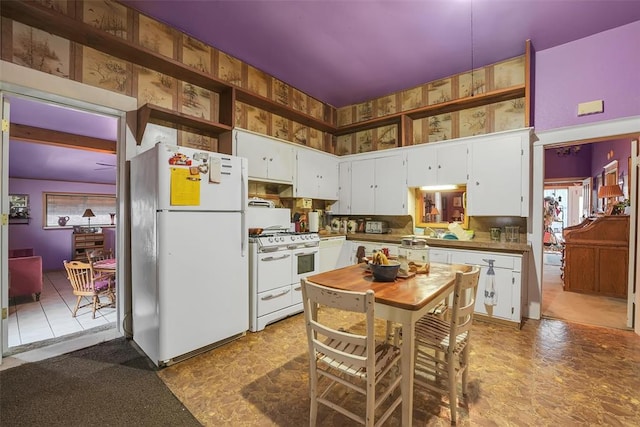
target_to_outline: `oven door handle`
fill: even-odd
[[[284,259],[290,257],[290,254],[284,254],[283,256],[277,257],[271,256],[262,258],[261,260],[264,261],[272,261]]]
[[[274,252],[278,251],[278,247],[268,247],[266,248],[262,248],[261,251],[263,253]]]
[[[298,257],[303,256],[310,255],[314,255],[318,253],[318,251],[312,251],[308,252],[300,252],[293,254]]]
[[[260,299],[264,301],[274,299],[285,295],[291,291],[288,289],[276,294],[271,294],[263,297]]]

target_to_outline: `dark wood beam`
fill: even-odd
[[[24,125],[12,123],[10,127],[10,139],[63,147],[115,154],[116,152],[116,141],[79,135],[70,133],[46,129]]]

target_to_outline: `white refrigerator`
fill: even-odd
[[[165,366],[245,333],[249,325],[248,238],[245,216],[247,201],[247,160],[243,158],[166,144],[158,143],[152,148],[131,159],[131,251],[133,339],[157,366]]]

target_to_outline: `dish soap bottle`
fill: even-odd
[[[484,299],[484,304],[487,306],[493,306],[497,305],[498,299],[497,293],[495,287],[495,277],[494,264],[495,260],[491,259],[482,259],[489,264],[488,270],[486,274],[485,284]]]

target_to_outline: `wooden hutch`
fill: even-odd
[[[625,215],[609,215],[592,219],[587,219],[580,224],[572,227],[567,227],[564,231],[565,244],[564,253],[564,290],[613,297],[626,298],[628,286],[629,216]]]

